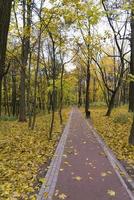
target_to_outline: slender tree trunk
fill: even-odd
[[[23,35],[22,42],[22,60],[20,74],[20,91],[19,108],[19,121],[21,122],[25,122],[26,120],[26,110],[25,93],[25,88],[26,72],[27,58],[28,54],[27,56],[27,50],[28,46],[27,48],[26,38],[24,33],[24,37]],[[23,33],[24,31],[25,32],[25,31],[26,25],[26,0],[23,0],[23,28]]]
[[[53,37],[51,33],[49,32],[50,37],[52,42],[52,51],[53,49],[52,54],[53,54],[52,57],[52,65],[53,79],[53,84],[52,99],[52,110],[51,121],[49,135],[49,137],[50,141],[52,138],[52,133],[54,124],[55,112],[55,90],[56,92],[55,83],[56,68],[56,62],[55,58],[56,60],[55,55],[56,57],[55,52],[55,40],[54,42]]]
[[[15,116],[16,114],[16,72],[14,71],[12,71],[12,115]]]
[[[7,115],[7,105],[6,101],[7,103],[6,98],[6,89],[5,78],[4,76],[3,87],[3,92],[4,90],[3,95],[3,105],[5,109],[5,110],[4,114]]]
[[[78,84],[78,107],[81,107],[82,105],[82,82],[81,77],[79,77]]]
[[[60,103],[59,110],[60,122],[62,125],[63,121],[62,114],[63,100],[63,82],[64,68],[64,63],[62,66],[61,72],[60,85]]]
[[[33,119],[31,125],[31,129],[34,129],[35,125],[36,117],[36,108],[37,104],[36,106],[37,102],[37,94],[38,78],[39,66],[40,62],[40,58],[41,44],[42,28],[42,24],[40,21],[40,25],[38,39],[38,46],[37,53],[38,51],[37,56],[36,70],[35,72],[34,87],[34,94],[33,109]],[[41,1],[39,15],[39,16],[41,20],[42,11],[43,1]]]
[[[7,115],[10,116],[10,111],[8,97],[8,92],[7,83],[7,79],[6,81],[7,77],[5,75],[4,77],[4,91],[5,95],[4,93],[5,99],[5,103],[4,101],[5,107],[5,114],[9,114]]]
[[[25,78],[26,80],[25,76],[26,78],[25,72],[25,67],[23,68],[22,66],[21,68],[21,72],[20,87],[20,93],[19,108],[19,121],[21,122],[25,122],[26,120],[26,109],[25,94]]]
[[[32,53],[30,50],[29,60],[28,75],[28,82],[27,97],[27,101],[28,109],[27,107],[28,111],[28,113],[29,119],[28,126],[30,129],[31,125],[31,120],[32,116],[31,109],[31,98],[30,100],[31,96],[31,63]]]
[[[19,119],[20,122],[25,122],[26,120],[26,106],[25,93],[26,89],[25,85],[26,75],[26,69],[28,58],[29,53],[30,49],[30,38],[31,20],[31,0],[28,1],[24,0],[23,1],[23,30],[22,47],[22,59],[21,72],[20,89],[20,100]],[[28,32],[26,33],[25,34],[26,27]],[[27,10],[26,8],[27,6]]]
[[[36,118],[36,107],[37,97],[36,98],[37,94],[38,78],[38,74],[39,70],[40,57],[41,43],[41,34],[42,26],[41,26],[39,31],[38,44],[38,50],[37,61],[37,65],[35,73],[34,88],[34,96],[33,111],[33,119],[31,128],[34,129]]]
[[[131,57],[130,68],[130,72],[133,76],[134,74],[134,11],[132,8],[131,15]],[[129,87],[129,111],[133,111],[134,113],[134,82],[132,81],[131,80]],[[132,5],[134,5],[134,1],[131,2],[133,2]]]
[[[89,95],[90,81],[90,65],[88,60],[87,71],[86,77],[87,75],[86,80],[86,94],[85,105],[85,109],[86,117],[89,118],[90,117],[89,104]]]
[[[90,86],[90,57],[91,59],[90,52],[90,45],[88,42],[87,47],[87,52],[88,50],[87,59],[88,59],[87,62],[87,66],[86,81],[86,97],[85,102],[86,100],[85,105],[85,110],[86,118],[90,118],[89,104],[90,98],[89,92]],[[89,25],[88,30],[88,36],[90,37],[91,36],[90,27],[90,16],[88,19],[88,27]]]
[[[94,76],[93,81],[93,102],[96,102],[96,78]]]

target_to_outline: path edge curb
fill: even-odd
[[[64,152],[64,148],[68,135],[70,127],[70,123],[72,116],[73,110],[72,110],[69,115],[68,121],[63,131],[60,139],[54,154],[51,160],[49,169],[48,170],[45,177],[46,182],[43,183],[37,195],[37,200],[52,200],[52,198],[56,185],[60,168],[61,162],[62,157]]]

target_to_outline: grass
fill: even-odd
[[[91,114],[94,125],[100,134],[107,144],[113,151],[116,155],[119,160],[123,160],[130,164],[134,165],[134,146],[129,145],[128,143],[128,139],[132,121],[132,114],[127,112],[129,111],[128,110],[126,106],[125,107],[121,107],[113,110],[111,117],[107,117],[105,116],[106,110],[107,109],[103,107],[97,108],[92,108],[91,110]]]
[[[27,123],[20,123],[17,121],[0,121],[0,177],[1,175],[0,184],[0,200],[11,200],[26,199],[24,200],[31,199],[33,200],[37,198],[34,196],[29,197],[29,193],[34,193],[35,188],[33,187],[35,182],[37,181],[37,177],[39,166],[43,164],[48,162],[48,161],[53,155],[58,139],[61,134],[61,128],[58,113],[56,113],[54,129],[53,134],[53,139],[49,142],[47,135],[49,130],[49,126],[50,116],[48,115],[38,115],[37,120],[36,126],[34,131],[27,129]],[[65,109],[63,113],[64,117],[64,123],[68,117],[69,110]]]

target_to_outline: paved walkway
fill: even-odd
[[[67,141],[65,138],[63,143],[65,144],[64,152],[60,161],[57,162],[61,164],[60,166],[59,174],[57,170],[54,175],[58,177],[55,180],[55,185],[53,181],[50,183],[54,184],[51,191],[51,196],[48,195],[46,191],[41,199],[47,199],[58,200],[62,199],[69,200],[113,200],[111,199],[118,200],[131,200],[131,199],[127,192],[125,188],[121,183],[113,168],[104,152],[102,148],[93,134],[92,131],[87,124],[86,119],[85,121],[80,113],[77,109],[73,109],[73,110],[69,124],[69,126],[66,131],[69,131],[68,138],[66,133]]]

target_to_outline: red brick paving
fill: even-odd
[[[70,129],[67,141],[64,152],[57,183],[54,196],[53,195],[53,200],[65,199],[68,200],[113,200],[111,199],[118,200],[131,200],[126,190],[122,185],[114,170],[109,161],[105,155],[103,150],[94,136],[90,130],[86,122],[82,117],[80,113],[77,109],[74,109],[71,122]]]

